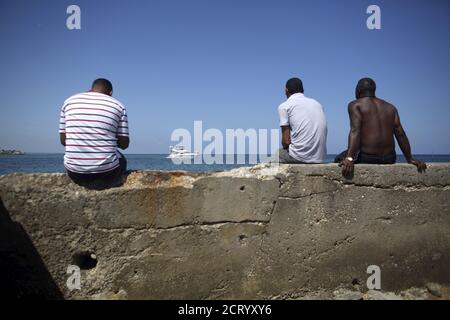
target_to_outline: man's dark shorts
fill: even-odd
[[[103,173],[91,174],[83,174],[67,171],[68,176],[76,183],[84,183],[96,181],[112,181],[122,176],[126,172],[127,168],[127,161],[122,153],[118,152],[119,154],[119,167],[111,171]]]
[[[359,152],[357,157],[355,161],[355,164],[395,164],[396,162],[396,153],[394,152],[393,154],[389,155],[381,156],[368,154],[363,152]],[[344,160],[347,154],[347,150],[337,155],[335,159],[335,163],[339,163]]]

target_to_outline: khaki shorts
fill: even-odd
[[[279,163],[286,164],[303,164],[303,162],[299,161],[294,158],[290,156],[288,150],[281,148],[279,151]]]

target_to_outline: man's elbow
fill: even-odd
[[[125,150],[129,147],[130,141],[128,137],[119,137],[118,142],[118,144],[117,142],[119,148],[123,150]]]
[[[126,143],[122,144],[119,143],[118,146],[120,149],[125,150],[129,147],[129,143],[125,144]]]
[[[60,141],[61,145],[65,147],[66,145],[66,139],[65,134],[60,134]]]

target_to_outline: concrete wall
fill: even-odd
[[[95,186],[85,188],[74,184],[64,174],[16,174],[0,176],[0,265],[3,287],[19,296],[44,295],[49,298],[209,299],[254,298],[297,298],[316,291],[359,286],[364,290],[369,264],[382,267],[382,290],[399,290],[431,282],[450,283],[450,164],[432,164],[424,175],[417,173],[414,167],[406,165],[382,166],[358,165],[353,180],[344,180],[337,165],[325,165],[240,168],[232,171],[210,174],[193,174],[178,172],[132,172],[122,186],[106,189]],[[81,290],[69,291],[66,286],[68,264],[83,264]]]

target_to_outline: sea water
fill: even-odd
[[[128,164],[128,170],[155,170],[170,171],[179,170],[201,172],[222,171],[244,166],[251,166],[255,163],[249,163],[249,157],[246,155],[246,164],[240,164],[176,164],[171,159],[167,159],[165,154],[125,154]],[[65,172],[63,164],[63,154],[46,154],[31,153],[23,155],[0,155],[0,175],[16,172],[33,173],[46,173]],[[417,155],[415,158],[427,162],[450,162],[450,155]],[[335,155],[328,155],[326,159],[327,164],[333,162]],[[404,157],[399,155],[396,160],[400,163],[405,162]]]

